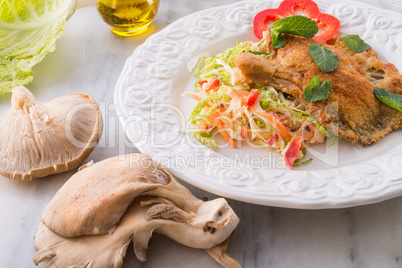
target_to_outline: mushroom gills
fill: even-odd
[[[0,131],[0,175],[10,178],[29,181],[33,179],[67,171],[79,166],[89,155],[97,144],[102,134],[102,116],[98,106],[91,96],[81,93],[72,94],[58,98],[43,104],[36,102],[33,95],[23,86],[12,89],[12,101],[11,108],[0,120],[0,125],[3,126]]]

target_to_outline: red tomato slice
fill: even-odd
[[[256,89],[252,89],[249,96],[248,96],[246,104],[246,107],[250,107],[250,106],[254,105],[254,104],[258,98],[259,94],[259,91]]]
[[[285,163],[291,168],[294,164],[300,151],[303,147],[303,141],[301,137],[299,136],[294,137],[288,146],[288,148],[285,153],[284,158]]]

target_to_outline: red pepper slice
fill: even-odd
[[[205,127],[206,130],[208,130],[212,128],[214,126],[210,124],[206,124]]]
[[[259,91],[256,89],[252,89],[247,99],[246,106],[246,107],[250,107],[250,106],[254,105],[254,104],[258,98],[259,94]]]
[[[283,9],[282,10],[282,14],[286,17],[296,15],[297,11],[302,11],[306,17],[313,18],[317,17],[320,13],[319,9],[317,5],[314,1],[310,0],[286,0],[281,3],[279,8]]]
[[[280,114],[276,114],[275,112],[274,116],[278,119],[279,119],[282,124],[286,127],[290,127],[292,125],[288,122],[284,123],[284,121],[287,121],[291,119],[287,116]]]
[[[216,91],[218,90],[220,86],[220,82],[218,78],[217,77],[213,77],[212,79],[208,81],[208,82],[204,88],[205,91],[207,92],[211,90]]]
[[[329,41],[336,33],[339,30],[340,24],[339,20],[335,17],[331,15],[320,12],[317,5],[314,1],[310,0],[284,0],[277,9],[270,9],[264,10],[257,14],[254,18],[253,25],[254,33],[260,40],[263,36],[263,32],[267,30],[267,24],[275,21],[282,18],[290,16],[296,15],[298,11],[302,11],[306,17],[310,18],[316,22],[318,27],[321,31],[313,37],[314,40],[321,41]]]
[[[263,37],[263,32],[264,32],[268,29],[267,25],[268,23],[272,23],[284,17],[285,17],[282,12],[282,11],[279,6],[279,8],[277,9],[267,9],[260,12],[254,17],[253,23],[253,27],[254,33],[257,38],[262,39]]]
[[[294,164],[300,151],[303,147],[303,141],[301,137],[299,136],[294,137],[288,146],[288,148],[285,153],[284,158],[286,164],[291,168]]]
[[[268,141],[268,145],[272,146],[279,138],[278,134],[276,134]]]
[[[290,118],[288,116],[280,114],[276,114],[275,112],[274,116],[275,114],[275,118],[276,116],[281,122],[286,121],[288,121]]]
[[[323,31],[316,34],[313,38],[314,40],[321,41],[326,41],[326,42],[332,39],[333,37],[338,31],[340,27],[340,23],[338,19],[331,15],[322,13],[318,15],[319,16],[315,20],[319,29],[323,29]]]
[[[205,80],[202,80],[204,81],[199,81],[198,83],[201,89],[202,89],[203,84],[207,83],[209,81]]]

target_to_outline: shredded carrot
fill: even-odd
[[[258,135],[262,138],[268,140],[272,138],[274,136],[271,134],[267,135]]]
[[[230,88],[227,91],[227,93],[231,98],[241,102],[243,106],[244,105],[246,104],[245,100],[238,95],[238,92],[236,92]]]
[[[211,114],[210,117],[213,121],[214,120],[221,115],[221,112],[218,110],[217,110]]]
[[[239,91],[235,92],[241,97],[248,97],[250,94],[250,92],[246,91]]]
[[[192,93],[187,93],[187,95],[197,101],[201,101],[202,99],[202,98]]]
[[[294,137],[276,117],[271,114],[266,112],[261,109],[252,109],[251,112],[260,116],[264,118],[269,122],[278,130],[281,135],[289,141]]]
[[[219,132],[221,135],[230,146],[234,148],[237,148],[237,144],[236,143],[225,131],[223,122],[218,117],[222,114],[220,111],[216,111],[210,115],[210,117],[215,123],[217,127]]]
[[[226,133],[222,124],[221,120],[218,119],[215,121],[218,128],[218,130],[227,143],[233,148],[237,148],[237,145],[235,141],[231,139],[229,135]]]
[[[246,126],[242,126],[241,130],[241,134],[240,132],[242,138],[246,140],[247,140],[250,132],[251,132],[250,128]]]

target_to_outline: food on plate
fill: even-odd
[[[98,105],[91,96],[81,93],[72,94],[57,98],[45,103],[36,102],[33,95],[23,85],[12,89],[11,106],[7,113],[0,119],[1,128],[0,133],[0,175],[10,178],[28,181],[37,178],[70,170],[80,165],[93,150],[101,137],[103,125],[102,116]]]
[[[324,142],[325,137],[330,135],[317,120],[309,114],[305,106],[296,98],[275,88],[275,84],[252,87],[243,83],[240,69],[234,65],[236,57],[244,53],[253,55],[258,58],[269,58],[268,47],[269,39],[265,38],[258,42],[242,42],[224,52],[212,57],[202,57],[194,74],[198,77],[195,87],[195,93],[187,92],[183,94],[198,101],[191,114],[189,120],[195,127],[190,130],[195,138],[213,149],[217,148],[216,135],[219,133],[229,145],[235,148],[243,141],[254,146],[264,147],[268,149],[282,154],[285,162],[289,167],[306,163],[302,160],[306,153],[305,147],[311,144]]]
[[[36,265],[48,259],[54,267],[87,267],[121,267],[128,245],[133,241],[135,254],[139,260],[145,261],[148,242],[154,231],[163,234],[184,245],[195,248],[206,249],[212,257],[225,267],[239,267],[240,265],[226,254],[227,241],[240,221],[225,199],[221,198],[209,201],[203,201],[192,195],[190,191],[176,181],[167,170],[144,154],[131,154],[107,159],[98,163],[84,166],[64,184],[44,210],[35,240],[35,246],[38,251],[33,258]]]
[[[382,62],[377,56],[376,52],[357,35],[345,35],[333,38],[339,25],[333,16],[320,13],[315,3],[310,0],[284,0],[279,8],[262,11],[254,19],[254,31],[257,37],[263,36],[258,42],[242,42],[214,57],[205,57],[200,60],[195,74],[198,79],[195,88],[195,93],[187,92],[183,94],[198,101],[190,117],[190,121],[194,124],[193,134],[198,140],[212,148],[218,147],[215,138],[218,132],[233,147],[237,147],[239,142],[244,141],[264,147],[282,154],[285,162],[290,167],[308,162],[302,160],[305,155],[305,148],[314,143],[322,143],[326,137],[336,137],[366,145],[374,143],[402,124],[402,76],[393,64]],[[307,17],[296,15],[298,11],[303,11]],[[272,27],[266,26],[268,22],[273,22]]]
[[[24,0],[15,0],[13,1],[0,1],[0,94],[10,92],[13,87],[24,85],[32,81],[33,77],[32,67],[38,63],[44,58],[46,54],[55,50],[55,41],[60,37],[63,32],[65,23],[67,19],[75,10],[76,0],[44,0],[40,1]]]
[[[402,120],[402,113],[383,103],[376,97],[375,88],[383,88],[394,94],[402,95],[402,76],[393,64],[385,63],[378,59],[376,52],[371,49],[358,53],[352,51],[340,37],[334,45],[323,44],[313,40],[289,35],[285,47],[278,49],[269,48],[270,58],[264,59],[250,53],[242,53],[234,60],[235,64],[240,70],[243,81],[250,85],[270,85],[290,95],[299,100],[312,116],[318,120],[320,124],[332,133],[352,142],[358,142],[367,145],[377,142],[388,133],[401,126]],[[310,56],[309,48],[312,44],[316,44],[333,52],[339,57],[338,65],[335,71],[323,72]],[[332,81],[329,97],[324,100],[313,102],[307,102],[305,90],[315,75],[324,81]]]

